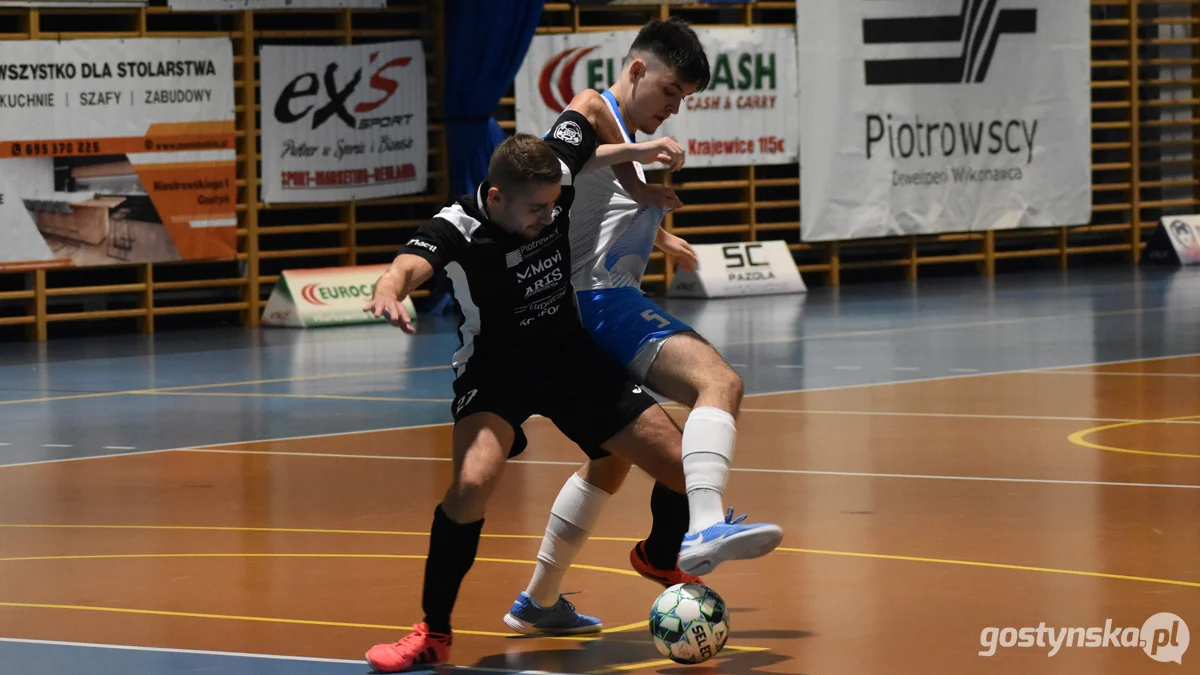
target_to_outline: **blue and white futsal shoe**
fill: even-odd
[[[514,632],[530,635],[544,634],[549,635],[571,635],[599,632],[603,629],[602,622],[597,618],[578,613],[573,604],[561,596],[555,604],[548,608],[542,608],[535,604],[526,592],[522,592],[510,608],[510,612],[504,617],[504,621]]]
[[[700,576],[710,573],[722,563],[731,560],[755,559],[764,556],[774,550],[782,542],[782,530],[777,524],[755,523],[742,524],[745,514],[733,521],[733,509],[729,507],[724,521],[714,524],[699,532],[688,532],[683,540],[678,561],[679,567],[685,573]]]

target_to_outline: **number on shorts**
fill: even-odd
[[[478,389],[471,389],[462,396],[458,400],[455,404],[456,408],[456,414],[461,413],[464,408],[469,404],[478,393]]]
[[[670,325],[670,321],[666,319],[652,309],[648,309],[641,313],[641,317],[648,321],[656,321],[659,323],[658,328],[662,329],[667,327]]]

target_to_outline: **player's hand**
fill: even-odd
[[[692,246],[685,240],[672,234],[662,231],[656,243],[657,247],[664,252],[669,261],[675,262],[682,269],[690,272],[696,270],[699,265],[698,256]]]
[[[630,195],[633,200],[646,206],[674,209],[684,206],[673,187],[656,184],[650,184],[639,182],[634,192]]]
[[[678,171],[684,167],[685,153],[682,147],[671,137],[664,137],[645,143],[648,147],[647,153],[638,161],[644,164],[662,163],[667,165],[671,171]]]
[[[399,327],[406,333],[411,334],[415,333],[415,327],[402,302],[394,285],[382,278],[377,284],[372,298],[367,301],[363,311],[376,318],[386,318],[391,325]]]

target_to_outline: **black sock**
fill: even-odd
[[[660,482],[656,482],[651,495],[651,511],[653,518],[652,528],[645,545],[645,552],[648,561],[656,568],[670,570],[676,567],[683,538],[688,530],[690,514],[687,495],[676,493]]]
[[[451,629],[450,618],[462,581],[472,566],[476,555],[483,524],[483,519],[473,523],[459,524],[450,519],[439,505],[435,510],[425,571],[422,606],[430,632],[450,634]]]

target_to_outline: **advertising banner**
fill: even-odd
[[[928,0],[806,0],[797,4],[801,100],[802,240],[814,241],[1084,224],[1091,220],[1091,90],[1090,33],[1088,0],[972,0],[932,2]]]
[[[637,134],[640,141],[671,135],[687,150],[687,167],[796,163],[799,155],[800,126],[796,118],[799,105],[795,30],[790,27],[696,29],[708,57],[713,76],[707,89],[686,99],[679,112],[661,125],[654,135]],[[514,82],[517,131],[540,135],[545,133],[578,92],[590,88],[602,91],[610,87],[622,71],[622,63],[638,30],[535,36]]]
[[[23,205],[29,218],[6,218],[0,225],[0,240],[12,244],[0,248],[0,266],[45,265],[49,261],[82,266],[132,262],[154,262],[235,257],[237,248],[237,197],[232,46],[228,39],[180,39],[7,41],[0,64],[0,102],[4,123],[0,128],[0,179],[8,206]]]
[[[267,326],[308,327],[370,323],[386,323],[386,319],[377,319],[364,312],[363,308],[374,292],[374,285],[390,265],[380,265],[318,269],[284,270],[274,288],[262,315],[262,324]],[[415,325],[417,314],[411,298],[406,298],[403,305]]]
[[[694,246],[699,262],[695,271],[677,270],[668,291],[668,296],[709,298],[802,293],[807,290],[786,242],[779,240],[756,242],[742,242],[731,244],[703,244]]]
[[[424,192],[428,179],[427,101],[425,53],[420,40],[345,46],[262,46],[260,53],[261,79],[263,176],[262,197],[263,202],[318,202],[368,199]]]
[[[385,8],[387,0],[168,0],[168,6],[171,10],[184,11],[256,10],[273,9],[310,9],[333,8]]]

